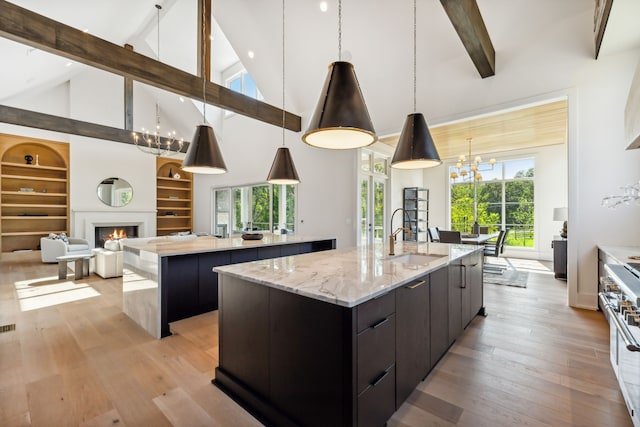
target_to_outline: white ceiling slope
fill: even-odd
[[[430,121],[442,120],[454,112],[471,111],[509,99],[518,99],[544,90],[539,82],[567,71],[560,68],[567,58],[575,63],[594,60],[593,22],[594,0],[477,0],[496,52],[496,76],[481,79],[438,0],[418,0],[417,110],[423,112]],[[413,104],[413,0],[343,0],[342,27],[342,59],[353,63],[378,135],[397,133]],[[197,0],[55,0],[14,0],[13,3],[118,44],[131,43],[140,53],[156,56],[156,3],[163,4],[161,27],[161,61],[195,74]],[[212,53],[214,80],[219,82],[221,72],[236,60],[235,51],[254,78],[268,103],[280,106],[282,86],[281,0],[213,0],[213,15],[222,32],[215,27]],[[337,1],[329,1],[328,12],[320,12],[320,0],[286,0],[286,109],[305,117],[314,109],[329,63],[338,60],[338,32]],[[0,103],[20,93],[63,81],[84,65],[76,64],[66,67],[67,60],[0,38],[0,53],[4,67],[0,68]],[[612,30],[619,25],[610,21],[600,55],[613,54],[620,50],[639,46],[638,32],[627,29],[621,34]],[[614,0],[614,15],[625,17],[624,8],[637,7],[638,0]],[[517,85],[504,83],[521,72],[525,77]],[[248,50],[256,52],[253,60],[247,57]]]

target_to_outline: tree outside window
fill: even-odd
[[[478,225],[488,227],[491,234],[507,227],[510,231],[505,244],[510,246],[533,247],[535,239],[534,232],[534,187],[535,165],[534,158],[500,162],[496,165],[493,172],[482,174],[488,178],[476,184]],[[474,190],[473,183],[465,182],[451,184],[451,203],[450,207],[451,223],[451,228],[465,233],[471,233],[474,220],[473,210],[474,198]]]

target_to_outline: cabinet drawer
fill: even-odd
[[[357,335],[357,364],[358,368],[357,377],[357,393],[360,394],[383,374],[388,367],[395,363],[395,315],[393,314],[385,318],[387,319],[373,327],[369,328]]]
[[[395,292],[390,292],[381,296],[368,301],[362,304],[357,307],[357,334],[383,320],[393,313],[395,313]]]
[[[365,392],[358,396],[357,423],[358,427],[383,427],[395,411],[395,365],[392,365],[380,376],[375,386],[371,385]]]

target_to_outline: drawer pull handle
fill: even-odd
[[[387,375],[389,372],[390,371],[386,371],[376,379],[372,384],[373,387],[377,386]]]
[[[371,326],[374,330],[375,329],[381,326],[389,320],[389,318],[388,317],[383,319]]]
[[[467,266],[463,264],[461,266],[463,269],[462,278],[463,280],[460,287],[462,288],[466,288],[467,286]]]
[[[407,285],[406,288],[413,289],[417,288],[425,284],[426,282],[427,281],[423,280],[411,285]]]

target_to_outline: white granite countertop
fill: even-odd
[[[620,262],[618,263],[624,264],[628,262],[640,262],[640,252],[640,247],[630,247],[618,246],[602,245],[598,245],[598,248],[602,250]],[[639,257],[635,260],[629,258],[630,256]]]
[[[353,307],[443,266],[454,260],[479,250],[483,250],[483,246],[452,244],[428,243],[421,244],[398,242],[395,247],[395,255],[418,253],[433,256],[421,264],[405,263],[400,260],[392,261],[387,254],[388,247],[376,245],[372,248],[354,247],[231,265],[216,267],[214,271],[290,292],[347,307]]]
[[[124,246],[164,256],[183,255],[187,254],[219,251],[240,249],[264,246],[271,246],[295,243],[300,243],[336,239],[333,237],[319,237],[290,234],[279,234],[263,233],[264,236],[262,240],[243,240],[240,236],[228,238],[217,238],[213,236],[203,236],[194,238],[190,236],[166,236],[151,238],[127,239],[123,241]]]

